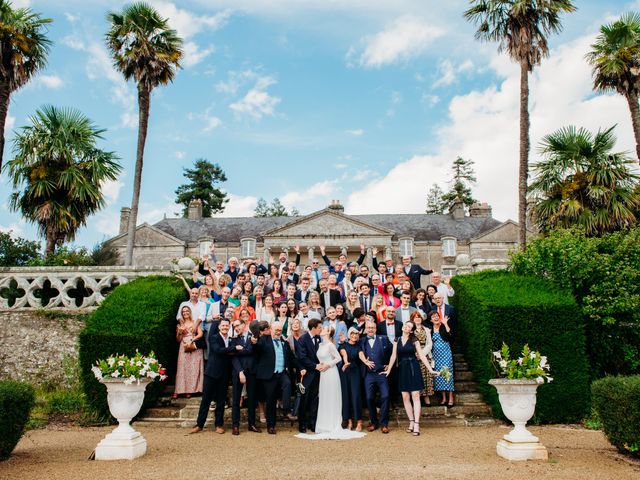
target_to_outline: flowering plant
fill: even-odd
[[[140,379],[147,378],[154,380],[158,378],[162,381],[166,379],[165,370],[155,356],[153,351],[147,356],[143,356],[137,349],[135,356],[131,357],[116,354],[111,356],[106,359],[98,360],[95,366],[92,367],[92,371],[97,379],[110,378],[123,379],[125,384],[130,384],[134,382],[140,383]]]
[[[447,383],[449,381],[451,377],[451,373],[450,369],[446,366],[445,366],[440,369],[439,374],[440,378],[444,379]]]
[[[534,379],[539,383],[550,382],[554,379],[549,375],[550,366],[547,362],[547,357],[542,355],[537,351],[530,350],[528,344],[524,346],[520,357],[516,359],[511,359],[509,347],[503,342],[501,350],[493,352],[494,366],[497,362],[497,367],[498,375],[510,380],[519,379]]]

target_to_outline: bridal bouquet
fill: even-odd
[[[524,346],[520,357],[516,359],[511,359],[509,347],[503,342],[501,350],[493,352],[494,365],[497,361],[497,368],[499,376],[510,380],[519,379],[534,379],[539,383],[550,382],[554,379],[549,375],[550,367],[547,361],[547,357],[542,355],[537,351],[530,350],[528,344]]]
[[[445,366],[441,368],[441,369],[439,372],[439,377],[443,379],[447,382],[451,379],[451,372],[449,368]]]
[[[141,379],[148,378],[154,380],[159,378],[161,381],[166,379],[165,370],[155,356],[153,351],[147,356],[143,356],[137,349],[135,356],[130,357],[125,355],[112,355],[106,359],[98,360],[92,368],[92,372],[99,381],[105,378],[123,379],[125,384],[130,384],[135,382],[139,383]]]

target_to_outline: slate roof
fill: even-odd
[[[416,214],[378,214],[374,215],[344,215],[348,218],[353,218],[394,231],[393,240],[404,236],[413,237],[415,241],[438,241],[444,236],[453,236],[459,241],[465,242],[502,224],[502,222],[492,218],[465,217],[461,220],[455,220],[448,214],[438,215]],[[265,218],[243,217],[233,218],[207,218],[195,221],[182,218],[165,218],[153,226],[188,243],[195,243],[202,238],[215,238],[216,243],[239,243],[241,238],[255,238],[259,242],[263,241],[262,234],[267,231],[299,219],[301,217],[269,217]]]

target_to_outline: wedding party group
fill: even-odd
[[[365,263],[365,245],[356,262],[348,262],[344,254],[332,262],[320,245],[322,264],[314,258],[308,266],[300,267],[299,247],[295,247],[296,260],[288,262],[285,253],[265,265],[249,260],[229,259],[227,263],[218,261],[212,244],[210,251],[193,270],[193,287],[183,278],[190,298],[178,308],[176,338],[179,348],[174,397],[202,395],[198,417],[192,433],[203,432],[211,404],[215,402],[215,433],[224,434],[224,408],[229,403],[231,408],[232,435],[240,435],[241,408],[247,407],[247,427],[250,432],[261,433],[257,417],[270,434],[275,434],[279,408],[289,421],[298,423],[299,437],[311,439],[339,439],[356,438],[377,430],[388,434],[390,404],[401,398],[409,420],[406,432],[419,436],[422,405],[454,405],[453,361],[452,346],[457,324],[456,312],[447,302],[455,293],[447,279],[412,262],[411,256],[402,257],[402,264],[395,265],[389,257],[378,263],[377,249],[373,248],[373,275]],[[423,290],[420,278],[431,275],[431,283]],[[368,426],[363,426],[363,411],[368,411]]]

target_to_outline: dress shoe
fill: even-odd
[[[215,429],[215,433],[219,434],[223,434],[225,433],[225,429],[222,427],[216,427]]]
[[[195,426],[190,432],[190,434],[196,434],[201,432],[204,430],[201,427],[197,426]]]
[[[289,421],[293,422],[298,420],[298,417],[293,415],[293,414],[290,413],[286,415],[286,416]]]
[[[355,429],[356,432],[361,432],[362,430],[362,421],[357,421],[357,423]]]
[[[303,427],[299,427],[299,429],[298,429],[300,433],[306,433],[307,431],[307,429]]]
[[[367,427],[367,431],[370,432],[371,432],[375,431],[378,427],[377,425],[373,424],[369,424]]]
[[[381,432],[384,434],[388,434],[389,432],[389,428],[386,426],[384,426],[381,428]]]
[[[275,435],[276,433],[276,429],[272,427],[268,427],[267,430],[268,434],[270,434]]]
[[[239,428],[234,426],[233,428],[232,426],[232,435],[235,435],[236,436],[240,434],[239,429]]]
[[[256,433],[260,433],[262,432],[261,428],[258,427],[254,425],[250,425],[248,428],[248,431]]]

